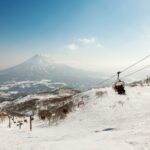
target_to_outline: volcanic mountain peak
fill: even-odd
[[[82,86],[87,87],[93,85],[99,81],[99,78],[95,77],[95,74],[91,72],[84,71],[79,69],[73,68],[65,64],[59,63],[58,63],[49,57],[40,55],[35,55],[24,62],[13,67],[9,68],[5,70],[0,71],[0,83],[2,83],[10,81],[28,81],[26,80],[33,81],[39,81],[45,79],[51,80],[53,82],[58,82],[65,83],[72,86]]]
[[[26,63],[30,64],[34,65],[32,64],[37,65],[47,65],[45,64],[49,65],[54,63],[54,62],[51,57],[46,56],[42,55],[38,55],[38,54],[32,57],[23,63],[27,64]]]

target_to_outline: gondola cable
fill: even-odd
[[[121,73],[122,73],[128,70],[138,64],[150,57],[150,54],[141,59],[129,66],[122,70]]]
[[[150,67],[150,65],[147,65],[142,68],[128,74],[122,77],[123,78],[127,77],[132,75],[145,69]]]
[[[119,75],[124,72],[135,66],[145,60],[150,57],[150,54],[141,59],[131,65],[127,67],[121,71],[117,72],[119,73]],[[116,78],[116,74],[113,75],[109,77],[109,78],[104,80],[97,84],[97,85],[101,85],[106,82],[114,78],[115,76]]]

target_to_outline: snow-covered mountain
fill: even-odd
[[[52,81],[53,82],[61,82],[69,84],[67,85],[72,85],[77,86],[81,85],[89,87],[88,85],[95,84],[98,80],[93,73],[85,71],[78,69],[73,68],[64,64],[57,63],[47,57],[39,55],[35,55],[35,56],[20,64],[16,66],[9,68],[5,70],[0,71],[0,83],[8,81],[24,81],[28,80],[33,81],[37,80],[48,79]]]

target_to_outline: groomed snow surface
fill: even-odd
[[[128,87],[126,88],[127,94],[126,96],[121,96],[116,94],[111,88],[92,90],[83,94],[89,96],[85,101],[85,106],[82,107],[69,114],[67,118],[55,125],[49,127],[45,122],[45,124],[37,119],[33,120],[33,130],[31,133],[29,130],[28,124],[24,125],[20,130],[15,126],[10,129],[7,127],[8,123],[7,121],[3,122],[0,126],[0,150],[150,150],[150,87],[135,87],[134,88]],[[107,94],[103,97],[98,98],[95,96],[95,92],[101,90],[107,91]]]

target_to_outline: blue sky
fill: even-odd
[[[77,67],[94,70],[115,70],[127,65],[148,54],[150,49],[150,0],[12,0],[0,0],[0,69],[8,67],[21,62],[28,58],[36,54],[46,54],[61,62]]]

